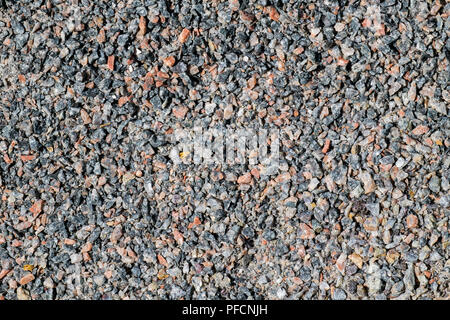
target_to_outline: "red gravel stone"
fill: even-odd
[[[412,214],[411,214],[406,217],[406,223],[408,228],[411,229],[416,228],[418,225],[418,219],[416,215]]]
[[[43,205],[44,200],[39,200],[35,202],[30,209],[29,209],[32,214],[33,212],[33,216],[36,216],[41,213]]]
[[[165,58],[163,61],[166,66],[171,67],[175,64],[175,58],[172,56],[168,56],[170,57]]]
[[[114,65],[115,57],[113,56],[109,56],[108,58],[107,65],[109,70],[113,71],[114,69]]]
[[[322,150],[322,153],[327,153],[329,149],[330,145],[330,142],[332,142],[328,139],[326,139],[324,146]]]
[[[179,119],[183,119],[186,115],[189,110],[187,107],[181,106],[183,107],[175,108],[172,111],[173,115]]]
[[[104,43],[106,40],[106,36],[104,28],[103,30],[102,28],[99,32],[99,33],[97,37],[97,41],[100,43]]]
[[[430,130],[429,129],[428,127],[423,125],[421,125],[417,126],[413,131],[412,129],[412,134],[417,135],[421,135],[426,133]]]
[[[145,34],[147,30],[147,21],[145,17],[143,16],[140,17],[139,26],[139,34],[141,35],[145,35]]]
[[[270,19],[275,20],[273,21],[278,21],[280,16],[280,15],[276,9],[275,7],[270,7],[269,11],[269,15]]]
[[[34,280],[35,278],[33,274],[29,273],[27,274],[21,278],[19,282],[22,286]]]
[[[250,173],[247,173],[241,176],[237,179],[238,184],[250,184],[252,181],[252,177]]]
[[[158,261],[160,264],[166,266],[164,267],[168,267],[168,265],[167,260],[161,255],[159,254],[157,255]]]
[[[186,28],[184,28],[178,38],[178,41],[181,43],[185,43],[190,35],[190,30]]]
[[[309,239],[314,239],[315,235],[315,234],[311,227],[304,223],[300,223],[299,227],[301,231],[301,233],[300,238],[304,240]]]

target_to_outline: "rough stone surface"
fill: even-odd
[[[294,0],[202,1],[105,1],[17,0],[0,7],[0,300],[85,299],[449,299],[450,136],[449,105],[450,3],[443,0],[333,1]],[[280,160],[276,166],[264,162],[235,164],[194,162],[195,152],[176,148],[177,129],[221,127],[228,129],[280,129]],[[263,151],[249,147],[248,154],[254,158]],[[276,140],[269,136],[265,141],[273,147]]]

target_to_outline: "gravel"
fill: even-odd
[[[444,0],[338,1],[283,0],[175,1],[153,0],[120,1],[54,0],[6,1],[0,12],[0,300],[93,299],[448,299],[450,290],[449,187],[450,7]],[[192,131],[193,127],[238,129],[280,129],[279,164],[195,162],[189,153],[176,148],[176,130]]]

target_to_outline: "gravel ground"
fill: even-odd
[[[131,0],[121,1],[87,0],[7,1],[0,14],[0,300],[22,299],[448,299],[450,288],[449,195],[450,5],[443,0],[329,1],[260,0],[200,1]],[[263,165],[236,165],[176,163],[171,159],[174,129],[191,129],[195,124],[207,128],[222,124],[228,128],[290,128],[280,139],[280,164],[275,170],[264,171]]]

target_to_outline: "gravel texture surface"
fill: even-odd
[[[132,0],[117,1],[91,0],[9,0],[0,11],[0,299],[407,299],[448,299],[450,288],[449,196],[450,6],[445,0],[327,1],[261,0],[200,1]],[[197,125],[208,128],[222,124],[228,128],[289,128],[280,139],[280,166],[265,173],[261,164],[217,165],[188,162],[176,164],[171,157],[174,129],[189,129]]]

